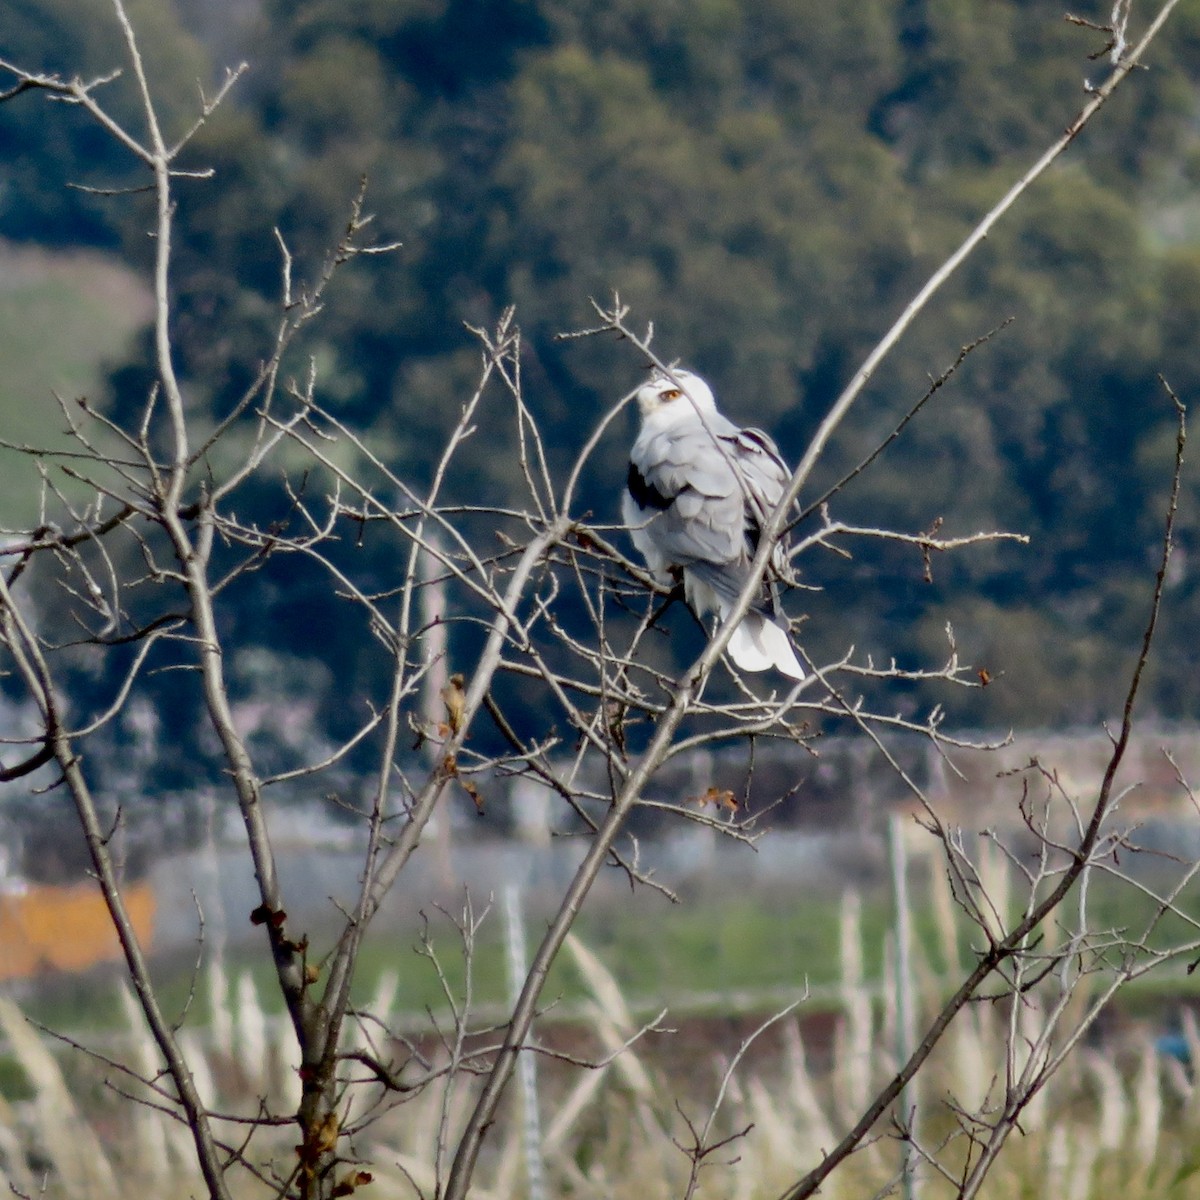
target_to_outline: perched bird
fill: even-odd
[[[694,373],[678,369],[668,375],[657,371],[636,395],[642,423],[631,452],[622,512],[634,544],[652,572],[665,583],[682,572],[687,600],[700,617],[714,611],[724,620],[746,583],[762,527],[783,494],[790,475],[770,437],[757,429],[739,429],[718,411],[711,388]],[[782,574],[786,565],[785,547],[776,546],[766,580],[728,642],[728,654],[743,671],[762,671],[772,666],[794,679],[804,679],[770,576]]]

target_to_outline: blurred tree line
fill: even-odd
[[[1102,78],[1103,35],[1064,21],[1059,0],[609,0],[261,0],[139,0],[131,6],[171,128],[190,121],[197,80],[245,57],[252,71],[196,142],[189,166],[216,168],[214,182],[179,181],[176,341],[192,404],[216,420],[250,379],[273,330],[281,281],[276,225],[310,274],[338,235],[362,174],[381,237],[405,242],[401,255],[362,261],[340,277],[301,352],[319,362],[321,399],[418,480],[472,385],[479,353],[462,322],[487,325],[512,302],[524,332],[526,398],[564,459],[578,448],[599,409],[636,382],[641,364],[616,342],[555,342],[555,333],[590,323],[589,298],[619,294],[656,327],[655,347],[706,375],[731,416],[770,428],[793,461],[834,396],[919,284],[1084,102],[1085,77]],[[847,644],[908,666],[945,653],[945,622],[952,621],[963,657],[989,670],[994,686],[953,699],[952,722],[999,725],[1092,721],[1111,712],[1144,619],[1173,436],[1172,410],[1155,376],[1161,370],[1186,402],[1199,397],[1200,145],[1196,132],[1200,10],[1182,6],[1148,64],[942,295],[876,379],[813,484],[813,494],[872,449],[964,345],[1012,316],[1014,322],[974,354],[898,443],[835,504],[835,516],[865,524],[958,534],[1003,527],[1031,534],[1031,547],[990,546],[934,562],[929,583],[919,553],[861,544],[850,561],[821,553],[800,565],[825,590],[792,598],[814,657],[840,653]],[[21,101],[0,111],[0,236],[61,244],[92,243],[147,261],[147,202],[66,190],[63,179],[116,189],[133,181],[128,159],[81,117]],[[298,660],[324,653],[331,721],[373,673],[370,650],[341,644],[336,611],[296,583],[285,560],[259,571],[232,638],[247,654],[246,688],[266,677],[254,647],[283,632]],[[0,36],[3,57],[49,69],[102,74],[121,59],[104,0],[15,0]],[[1200,686],[1186,650],[1199,613],[1196,480],[1184,508],[1164,653],[1157,662],[1152,701],[1166,717],[1200,716]],[[513,492],[517,468],[502,415],[467,447],[456,485],[464,500],[502,501]],[[615,522],[629,428],[604,445],[585,495],[596,520]],[[139,410],[147,382],[137,362],[114,373],[111,402],[118,413]],[[386,588],[397,570],[367,539],[362,551]],[[897,702],[915,712],[936,698],[917,690]],[[1103,23],[1111,6],[1093,1],[1075,11]]]

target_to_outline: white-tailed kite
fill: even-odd
[[[718,412],[710,386],[692,372],[676,369],[668,375],[658,372],[636,393],[642,425],[632,448],[622,511],[633,541],[652,572],[666,584],[674,573],[682,573],[688,602],[700,617],[716,611],[723,620],[744,588],[763,524],[782,496],[790,476],[772,439],[757,429],[740,429]],[[791,643],[772,580],[763,583],[727,645],[730,658],[745,671],[761,671],[773,666],[797,681],[806,675]],[[770,568],[778,576],[786,567],[786,548],[776,545]]]

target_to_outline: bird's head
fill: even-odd
[[[710,413],[715,411],[715,401],[712,391],[706,382],[692,372],[674,367],[668,375],[656,369],[650,379],[637,393],[637,401],[641,418],[645,420],[658,413],[667,413],[676,408],[682,413]]]

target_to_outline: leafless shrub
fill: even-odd
[[[137,422],[124,427],[86,403],[62,406],[76,443],[55,465],[91,488],[87,505],[72,504],[46,469],[44,520],[7,541],[0,578],[0,640],[39,717],[3,776],[14,780],[50,764],[72,801],[123,950],[136,1001],[153,1042],[122,1063],[129,1098],[170,1114],[187,1130],[204,1188],[222,1198],[251,1180],[277,1195],[347,1196],[381,1168],[360,1154],[378,1122],[420,1099],[427,1105],[417,1159],[397,1160],[416,1194],[466,1197],[520,1056],[538,1051],[532,1032],[547,977],[601,868],[612,864],[635,886],[656,886],[623,829],[654,775],[667,760],[731,739],[782,739],[800,748],[822,719],[846,720],[881,748],[894,730],[919,733],[940,750],[960,744],[944,729],[941,709],[918,721],[870,710],[859,694],[862,680],[904,680],[914,674],[846,652],[785,693],[721,673],[722,654],[784,527],[806,517],[796,554],[862,537],[895,539],[928,556],[1009,533],[954,538],[848,526],[828,513],[838,489],[797,514],[795,504],[822,452],[869,378],[932,295],[1125,80],[1177,2],[1165,3],[1141,40],[1121,55],[1081,112],[921,290],[831,407],[767,523],[741,600],[696,661],[676,679],[649,652],[661,595],[605,528],[578,513],[579,488],[595,451],[633,395],[622,397],[597,423],[564,476],[551,471],[534,404],[521,385],[520,334],[511,311],[478,336],[480,374],[424,488],[398,475],[364,437],[322,404],[318,373],[288,379],[283,363],[335,274],[359,257],[393,248],[372,242],[363,193],[352,204],[342,238],[305,285],[282,238],[277,335],[240,402],[214,429],[201,431],[189,411],[173,362],[169,279],[179,153],[239,78],[231,71],[179,142],[166,141],[122,0],[115,1],[147,129],[143,137],[118,122],[102,102],[104,80],[63,79],[0,64],[14,81],[0,100],[37,90],[83,109],[143,166],[155,198],[155,382]],[[1168,555],[1185,436],[1181,405],[1177,458],[1153,609],[1105,777],[1092,798],[1073,797],[1034,770],[1026,782],[1022,812],[1039,849],[1031,864],[1008,850],[1019,886],[1007,900],[981,860],[907,777],[929,832],[943,845],[949,897],[975,930],[971,958],[914,1047],[884,1082],[852,1067],[874,1016],[847,961],[845,1091],[828,1111],[800,1075],[791,1087],[798,1106],[828,1130],[847,1130],[784,1195],[811,1196],[848,1157],[872,1145],[887,1114],[925,1162],[965,1197],[975,1195],[1002,1148],[1108,999],[1124,983],[1196,948],[1186,937],[1161,950],[1152,937],[1192,871],[1156,900],[1155,918],[1139,932],[1098,929],[1087,906],[1092,879],[1121,876],[1116,779],[1131,733],[1139,682],[1151,645]],[[182,1020],[163,1011],[125,905],[111,838],[83,749],[134,703],[150,671],[185,670],[200,680],[210,733],[241,816],[261,899],[250,918],[262,928],[294,1041],[284,1088],[263,1077],[254,1108],[224,1113]],[[469,990],[459,995],[442,974],[449,1020],[436,1026],[436,1057],[389,1031],[386,1011],[356,1011],[349,1000],[363,937],[447,797],[463,793],[479,805],[497,774],[532,776],[571,809],[588,848],[534,954],[504,1022],[481,1029]],[[221,614],[246,576],[280,556],[321,577],[391,667],[388,686],[341,745],[314,744],[306,761],[271,771],[259,762],[231,701],[233,668],[221,644]],[[331,946],[320,951],[289,917],[266,814],[273,788],[303,780],[310,787],[369,751],[374,765],[364,800],[349,802],[366,832],[359,889]],[[1001,1026],[1004,1062],[976,1070],[982,1086],[960,1104],[948,1139],[931,1145],[894,1104],[950,1031],[974,1020]],[[525,493],[507,509],[473,507],[448,498],[462,448],[482,421],[511,421]],[[704,1119],[684,1114],[689,1196],[714,1157],[737,1156],[743,1131],[714,1132],[736,1055]],[[70,705],[64,680],[81,655],[106,656],[124,667],[110,698],[84,713]],[[341,550],[365,529],[394,546],[395,580],[383,590],[354,574]],[[281,477],[282,522],[263,528],[238,516],[236,499],[247,481]],[[580,336],[619,336],[645,360],[669,370],[617,297]],[[536,738],[496,697],[508,677],[555,718]],[[681,801],[672,814],[745,839],[754,833],[745,820]],[[950,641],[946,663],[916,673],[953,687],[982,686]],[[255,1061],[265,1038],[248,992],[240,997],[242,1057]],[[478,651],[448,663],[445,625],[469,628]],[[454,920],[470,968],[479,917],[470,903]],[[32,585],[57,589],[61,619],[48,623],[33,600]],[[610,1053],[620,1052],[637,1032],[596,1019]],[[490,720],[508,747],[490,756],[471,737]],[[560,619],[566,595],[590,618],[581,630]],[[633,1093],[641,1094],[634,1058],[617,1059]],[[1047,814],[1064,805],[1070,817],[1065,838]],[[427,751],[419,769],[406,748],[415,735]],[[292,1125],[292,1150],[281,1157],[276,1134]],[[750,1111],[768,1112],[766,1098],[748,1087]],[[171,1149],[145,1144],[162,1171]]]

